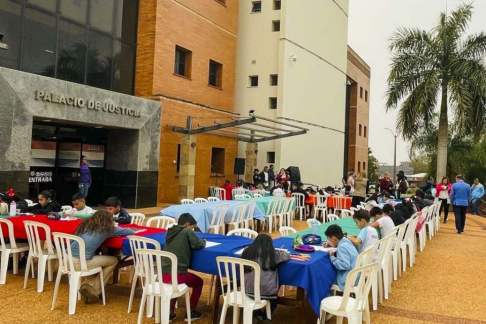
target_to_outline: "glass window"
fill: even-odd
[[[364,88],[360,87],[360,97],[362,100],[363,96],[363,89]]]
[[[220,174],[224,174],[225,154],[225,149],[223,148],[217,148],[213,147],[212,149],[211,162],[212,169],[212,173]]]
[[[88,37],[88,45],[89,43],[87,62],[87,84],[96,87],[104,89],[111,89],[111,82],[113,70],[113,38],[97,32],[90,31]]]
[[[174,73],[183,76],[190,78],[191,74],[192,52],[179,46],[176,46],[175,56],[175,60]]]
[[[270,85],[273,86],[277,86],[278,84],[278,74],[272,74],[274,75],[270,75]]]
[[[274,10],[281,10],[281,0],[274,0]]]
[[[280,31],[280,21],[273,21],[272,24],[272,31],[276,32]]]
[[[135,53],[135,46],[126,44],[116,40],[115,45],[115,53],[113,59],[113,64],[115,69],[114,73],[113,90],[122,93],[129,94],[133,94],[134,82]]]
[[[261,12],[261,1],[253,1],[252,4],[252,12]]]
[[[222,87],[222,64],[212,60],[210,60],[209,69],[209,79],[208,81],[209,85],[214,86],[220,88]]]
[[[85,24],[86,23],[87,11],[88,5],[87,7],[88,0],[61,0],[61,16],[68,18],[77,22]]]
[[[258,76],[250,76],[249,78],[250,86],[253,87],[258,87]]]
[[[21,13],[21,5],[7,0],[0,0],[0,32],[4,35],[1,41],[2,47],[0,50],[0,66],[16,69],[19,69],[19,59],[20,55],[22,26]],[[2,48],[8,46],[8,51]]]
[[[270,109],[277,109],[277,98],[275,97],[270,97],[269,99],[269,103]]]
[[[86,54],[87,50],[86,45],[86,34],[84,26],[77,25],[61,19],[59,29],[57,73],[57,78],[78,83],[84,83],[85,79],[86,65]]]
[[[363,125],[359,124],[359,136],[363,135],[362,134],[362,126]]]
[[[104,0],[102,1],[91,1],[90,10],[90,26],[107,33],[113,33],[114,23],[115,4],[115,0]]]
[[[56,40],[56,29],[57,17],[43,13],[32,8],[26,8],[25,14],[24,31],[24,46],[22,56],[22,70],[33,73],[51,77],[55,77],[55,62]]]
[[[36,6],[47,10],[52,12],[56,12],[57,8],[56,9],[56,4],[57,0],[28,0],[28,3],[32,4]]]
[[[137,43],[136,42],[136,38],[138,19],[138,1],[134,0],[120,0],[116,2],[115,11],[115,34],[118,38],[122,38],[124,40],[133,44]]]
[[[267,152],[267,163],[275,163],[275,152]]]

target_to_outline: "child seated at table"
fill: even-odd
[[[38,196],[38,204],[28,207],[27,211],[37,215],[46,215],[50,212],[57,212],[61,211],[61,206],[56,200],[56,195],[54,190],[43,190]]]
[[[354,269],[358,253],[356,248],[350,240],[344,236],[341,226],[335,225],[331,225],[324,231],[327,238],[327,242],[323,243],[323,247],[334,247],[338,249],[335,251],[329,251],[330,260],[332,264],[337,270],[336,283],[343,292],[344,289],[346,278],[349,272]]]
[[[77,193],[73,195],[72,199],[72,203],[74,207],[70,212],[67,212],[67,214],[72,215],[89,215],[94,213],[96,211],[92,209],[93,208],[87,206],[86,203],[84,195],[80,193]]]
[[[385,204],[383,207],[383,214],[389,216],[390,218],[393,222],[395,226],[401,225],[401,224],[405,223],[405,219],[403,215],[404,214],[400,212],[398,207],[402,207],[404,205],[400,204],[397,204],[397,208],[395,210],[394,207],[389,204]]]
[[[182,213],[179,218],[177,225],[169,228],[166,237],[166,242],[164,250],[172,253],[176,255],[178,260],[177,271],[177,276],[178,284],[185,284],[193,290],[190,298],[191,322],[202,318],[202,313],[196,310],[197,305],[199,301],[204,283],[203,279],[193,273],[187,272],[190,266],[192,254],[192,250],[196,250],[203,249],[206,245],[206,241],[200,238],[195,234],[194,229],[198,224],[192,215],[188,213]],[[162,266],[163,276],[164,283],[171,283],[171,261],[164,257]],[[177,299],[172,299],[170,303],[170,321],[175,320],[176,316],[174,310]]]
[[[122,224],[130,224],[131,222],[131,217],[126,210],[121,207],[121,202],[119,198],[112,196],[114,197],[109,197],[105,202],[105,206],[107,210],[112,216],[114,218],[115,222]]]
[[[290,260],[290,254],[287,252],[279,250],[275,250],[272,239],[269,235],[263,234],[259,234],[255,239],[252,244],[245,249],[242,254],[242,258],[258,263],[261,267],[260,286],[260,294],[262,300],[269,300],[272,313],[276,309],[277,305],[278,291],[280,287],[277,269],[277,264]],[[254,272],[252,271],[245,274],[245,293],[250,297],[254,298]],[[257,311],[258,320],[263,320],[267,319],[265,309]]]
[[[96,252],[106,239],[117,236],[123,236],[132,235],[135,233],[130,229],[115,226],[112,215],[104,210],[95,212],[90,218],[84,219],[77,228],[74,234],[82,238],[85,244],[85,253],[87,268],[90,269],[101,267],[103,272],[103,278],[105,286],[109,280],[118,262],[118,258],[114,256],[104,255],[96,255]],[[86,304],[98,301],[101,293],[101,285],[99,273],[91,276],[81,277],[81,285],[79,291],[81,298]],[[79,254],[79,247],[77,242],[73,242],[71,246],[72,254],[74,258],[74,265],[76,269],[80,269]]]
[[[380,228],[381,236],[382,238],[386,236],[388,232],[394,228],[395,226],[394,221],[378,207],[374,207],[370,212],[370,217],[374,218],[374,222],[370,223],[370,227],[371,226],[375,228]],[[388,206],[390,205],[386,205],[384,206]]]
[[[349,239],[354,245],[358,247],[358,252],[360,253],[367,249],[370,246],[374,245],[378,240],[378,234],[375,228],[369,225],[370,217],[367,211],[363,210],[357,210],[353,216],[355,223],[360,230],[359,236],[350,236]],[[378,251],[376,249],[375,254],[373,261],[376,261]]]

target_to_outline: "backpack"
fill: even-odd
[[[3,202],[1,202],[0,205],[0,215],[8,215],[9,213],[9,205],[7,203]]]
[[[408,189],[408,185],[406,180],[402,179],[399,184],[398,190],[399,192],[404,194],[406,193]]]

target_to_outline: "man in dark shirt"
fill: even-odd
[[[253,172],[253,186],[255,186],[255,187],[262,183],[262,179],[260,177],[260,173],[257,168]]]
[[[273,188],[275,185],[275,176],[274,165],[270,165],[268,172],[269,180],[269,188]]]

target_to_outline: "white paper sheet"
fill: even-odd
[[[222,244],[220,243],[207,241],[206,244],[205,248],[208,248],[216,246]]]
[[[336,251],[337,249],[338,248],[330,247],[326,248],[321,246],[313,246],[316,252],[317,251],[324,251],[322,252]]]

